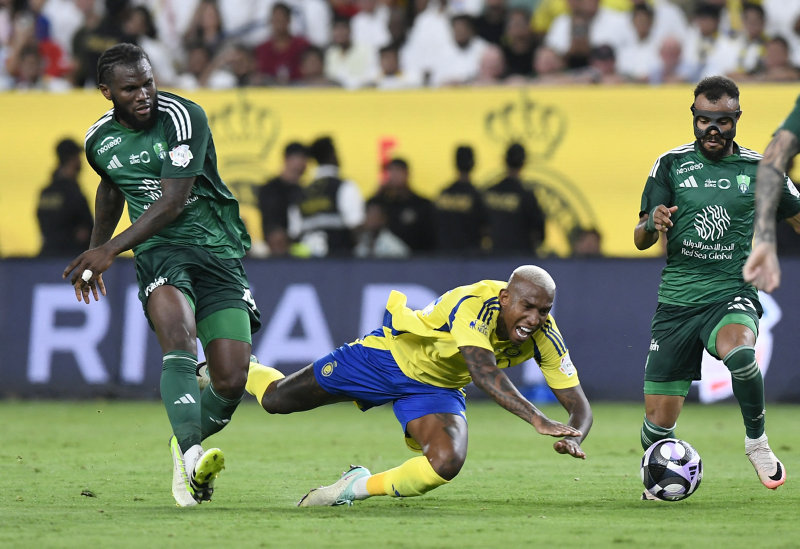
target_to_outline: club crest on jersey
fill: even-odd
[[[159,160],[164,160],[167,154],[166,145],[162,142],[158,142],[153,145],[153,149]]]
[[[745,193],[748,191],[751,181],[749,176],[742,174],[737,176],[737,182],[738,188],[740,192]]]
[[[187,144],[182,144],[169,151],[169,156],[173,166],[183,167],[187,166],[194,157]]]
[[[326,377],[327,377],[331,376],[337,364],[336,360],[332,362],[329,362],[324,365],[321,369],[321,374]]]

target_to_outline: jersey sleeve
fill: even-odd
[[[783,220],[793,216],[800,212],[800,194],[791,179],[787,176],[785,176],[785,183],[782,190],[782,194],[777,208],[776,217],[779,220]]]
[[[668,176],[670,163],[668,157],[662,155],[655,163],[648,177],[642,194],[640,206],[639,217],[652,211],[657,205],[662,204],[667,206],[671,206],[673,201],[673,195]]]
[[[799,95],[793,109],[778,129],[786,130],[794,134],[800,140],[800,97]]]
[[[168,153],[163,165],[161,175],[162,179],[186,178],[199,175],[203,172],[207,149],[210,138],[210,131],[206,114],[199,105],[189,102],[180,102],[173,98],[163,95],[159,95],[159,108],[164,118],[163,122],[164,134],[167,140],[167,149]]]
[[[574,387],[580,384],[577,371],[570,358],[569,352],[553,317],[549,316],[535,338],[536,347],[535,358],[542,372],[549,387],[556,389],[562,389]]]
[[[491,325],[497,321],[496,317],[499,312],[499,306],[489,305],[485,302],[475,297],[462,300],[452,312],[449,321],[450,332],[455,340],[456,347],[473,346],[486,349],[494,352],[489,335],[495,327]]]

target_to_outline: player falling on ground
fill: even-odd
[[[453,479],[463,467],[467,451],[467,424],[463,389],[471,380],[501,406],[531,424],[539,433],[563,438],[553,444],[557,452],[585,459],[581,444],[592,425],[592,413],[565,344],[550,313],[555,294],[555,282],[542,268],[528,265],[515,269],[508,282],[488,280],[450,290],[420,312],[407,308],[405,295],[393,291],[388,300],[383,325],[363,339],[344,345],[285,379],[279,371],[259,364],[251,364],[247,389],[268,413],[287,414],[341,401],[355,401],[362,410],[391,402],[410,448],[423,453],[390,470],[375,474],[360,466],[352,466],[335,484],[310,491],[298,504],[302,506],[340,505],[378,495],[419,496]],[[541,368],[550,387],[569,414],[569,426],[549,419],[519,393],[501,368],[515,365],[534,357]]]
[[[780,270],[777,253],[775,213],[790,162],[800,151],[800,95],[792,111],[776,132],[765,150],[763,158],[760,162],[757,173],[759,184],[756,193],[756,218],[754,222],[754,243],[753,250],[746,263],[743,272],[745,280],[752,282],[757,288],[770,292],[780,285]]]
[[[177,95],[157,91],[147,54],[133,44],[119,44],[103,52],[98,63],[99,90],[114,106],[87,130],[85,145],[88,162],[101,177],[96,196],[96,218],[89,249],[66,266],[63,277],[70,277],[78,299],[89,303],[90,292],[96,301],[106,293],[102,275],[121,252],[133,249],[140,297],[147,319],[157,335],[163,354],[160,392],[174,433],[169,442],[173,460],[173,496],[179,506],[192,506],[211,498],[216,477],[225,464],[222,452],[216,448],[204,451],[200,442],[225,427],[243,396],[251,349],[251,335],[261,324],[240,259],[251,242],[239,214],[238,204],[217,172],[215,149],[205,113],[200,106]],[[208,360],[211,385],[200,394],[196,377],[198,337]],[[112,239],[125,202],[132,225]]]
[[[638,249],[644,250],[656,243],[663,232],[667,240],[667,262],[662,274],[645,371],[644,391],[646,413],[641,432],[641,444],[645,449],[658,440],[671,437],[692,381],[700,378],[702,354],[704,348],[713,356],[721,359],[731,373],[734,394],[739,403],[745,426],[745,451],[764,486],[774,489],[783,484],[787,471],[769,448],[765,431],[765,405],[763,380],[754,349],[762,309],[755,288],[743,280],[742,267],[750,251],[753,225],[756,172],[760,155],[735,143],[736,126],[741,114],[738,87],[730,79],[717,76],[703,79],[694,90],[695,101],[691,107],[696,141],[673,149],[658,158],[648,177],[641,200],[640,219],[634,231],[634,242]],[[795,190],[785,180],[777,217],[789,220],[797,231],[800,226],[800,201]]]

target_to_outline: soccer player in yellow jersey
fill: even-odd
[[[408,308],[404,294],[394,291],[389,295],[383,325],[362,339],[341,347],[287,378],[276,370],[253,362],[246,389],[257,398],[266,412],[283,414],[307,410],[336,402],[355,400],[362,410],[391,402],[410,448],[423,453],[388,471],[372,474],[362,466],[352,467],[334,484],[309,491],[298,506],[351,505],[353,501],[380,495],[417,497],[455,478],[466,459],[468,435],[463,387],[472,381],[502,407],[531,424],[540,434],[562,437],[553,444],[556,452],[586,459],[581,444],[593,423],[592,413],[565,344],[550,313],[557,288],[551,276],[539,266],[525,265],[514,270],[508,282],[485,280],[450,290],[419,312]],[[550,419],[520,394],[502,369],[532,358],[538,362],[550,387],[569,414],[569,426]]]

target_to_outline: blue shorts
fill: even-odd
[[[436,413],[449,413],[465,417],[466,407],[464,393],[458,389],[439,387],[423,383],[408,377],[402,372],[389,351],[364,346],[360,343],[353,343],[338,348],[313,363],[315,377],[322,388],[332,394],[343,395],[353,399],[363,411],[393,401],[393,410],[405,433],[408,422],[423,416]]]

